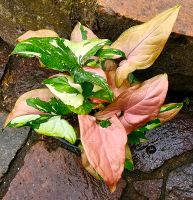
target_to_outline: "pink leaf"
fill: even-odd
[[[9,114],[7,118],[4,126],[5,126],[11,121],[15,118],[20,116],[32,114],[42,114],[42,112],[41,112],[36,109],[32,107],[27,105],[26,100],[30,98],[34,98],[38,97],[39,98],[43,101],[46,101],[51,100],[49,99],[55,96],[48,90],[50,89],[37,89],[30,91],[26,93],[25,93],[19,97],[19,98],[16,102],[14,107],[10,114]]]
[[[101,126],[96,123],[95,117],[87,115],[79,115],[80,132],[82,144],[89,162],[91,165],[104,180],[111,190],[112,191],[116,190],[116,185],[120,178],[124,168],[125,154],[125,146],[127,142],[127,136],[126,132],[124,128],[116,116],[114,116],[110,119],[111,125],[106,128],[102,128]]]
[[[80,28],[81,23],[80,25],[79,21],[74,28],[71,34],[71,41],[76,42],[81,42],[82,40],[82,36]],[[98,38],[90,29],[82,25],[82,26],[87,33],[87,39],[91,39]]]
[[[114,93],[117,98],[122,92],[123,92],[130,87],[130,85],[128,81],[126,80],[124,80],[124,81],[121,86],[121,87],[118,88],[115,83],[115,81],[116,71],[106,71],[106,73],[107,81]]]
[[[20,42],[28,39],[34,37],[59,37],[57,33],[51,30],[43,29],[35,31],[33,31],[29,30],[31,31],[28,31],[19,37],[19,38],[16,40]]]
[[[128,89],[121,94],[119,96],[113,103],[108,106],[102,111],[96,114],[97,119],[101,119],[102,120],[107,119],[111,117],[115,114],[119,115],[122,111],[124,113],[120,118],[120,120],[124,126],[128,134],[135,129],[154,118],[158,115],[160,107],[163,103],[165,99],[167,92],[168,88],[168,84],[167,75],[163,74],[164,75],[159,75],[152,78],[144,82],[140,85],[132,87]]]

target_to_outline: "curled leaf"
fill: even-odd
[[[14,107],[10,114],[8,116],[4,125],[6,127],[8,123],[14,119],[14,118],[26,115],[33,114],[40,114],[44,113],[30,106],[28,106],[26,100],[30,98],[38,98],[43,101],[48,101],[55,96],[49,91],[49,89],[44,88],[46,89],[36,89],[23,94],[19,98],[16,102]]]
[[[183,103],[169,103],[171,104],[167,104],[162,106],[159,115],[158,113],[158,117],[161,123],[164,123],[170,120],[176,116],[179,112],[183,106]]]
[[[18,38],[17,37],[17,41],[21,42],[22,41],[26,40],[33,37],[59,37],[57,33],[51,30],[45,29],[40,29],[42,30],[32,31],[30,30],[25,33]]]
[[[82,144],[89,162],[91,165],[103,179],[107,184],[112,191],[116,190],[116,185],[120,178],[124,168],[125,156],[125,146],[127,142],[127,137],[126,132],[124,128],[116,116],[114,116],[110,119],[111,125],[106,128],[102,128],[99,124],[96,123],[96,119],[92,116],[86,115],[79,115],[78,118],[79,118],[80,132]]]
[[[168,88],[168,84],[167,75],[163,74],[164,75],[159,75],[152,78],[144,82],[140,85],[134,86],[121,93],[115,101],[109,105],[102,111],[101,111],[96,114],[96,118],[102,120],[107,119],[111,117],[115,114],[119,115],[120,113],[124,114],[119,118],[121,122],[124,126],[128,134],[135,129],[141,126],[147,122],[153,119],[158,115],[160,108],[164,101],[167,93]]]
[[[97,38],[97,36],[88,28],[84,26],[79,22],[78,22],[74,28],[71,34],[71,41],[76,42],[81,42],[82,40],[91,39]]]
[[[144,24],[132,27],[121,34],[121,35],[110,47],[115,48],[122,50],[121,51],[125,52],[127,59],[122,61],[119,66],[116,72],[116,82],[117,86],[121,86],[124,80],[127,79],[128,74],[138,69],[145,69],[151,66],[160,54],[163,49],[166,42],[172,30],[172,28],[176,20],[180,7],[178,5],[174,7],[163,12]]]

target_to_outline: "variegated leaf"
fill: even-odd
[[[28,106],[26,100],[30,98],[38,98],[43,101],[47,102],[48,101],[55,96],[49,91],[49,89],[44,88],[46,89],[36,89],[23,94],[23,95],[20,96],[18,100],[17,100],[13,109],[9,114],[7,118],[4,126],[6,126],[9,122],[18,117],[26,115],[37,114],[43,114],[43,112],[36,109],[30,106]]]

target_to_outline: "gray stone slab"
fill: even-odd
[[[154,179],[150,180],[145,180],[133,182],[135,183],[133,184],[136,191],[144,197],[148,198],[148,200],[156,200],[160,198],[162,185],[163,181],[162,179]]]
[[[15,129],[11,129],[7,128],[3,130],[3,125],[5,121],[7,114],[3,113],[0,112],[0,182],[1,180],[1,179],[8,169],[9,165],[15,156],[17,151],[21,148],[25,141],[27,137],[29,130],[29,128],[23,127],[25,128]]]
[[[189,200],[193,199],[193,163],[191,163],[183,166],[171,172],[169,175],[166,186],[166,200]]]
[[[159,167],[167,160],[175,156],[177,156],[183,153],[193,149],[193,119],[186,115],[182,114],[175,119],[171,121],[156,129],[146,133],[146,137],[150,140],[148,142],[137,145],[133,147],[133,155],[135,163],[135,168],[141,171],[148,172],[155,169]]]

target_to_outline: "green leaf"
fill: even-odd
[[[176,104],[171,104],[171,106],[162,106],[160,110],[160,113],[168,111],[174,109],[182,108],[183,104],[184,103],[174,103]],[[168,105],[167,103],[166,105]]]
[[[74,144],[75,143],[77,138],[76,135],[76,134],[73,128],[66,120],[62,119],[61,120],[61,116],[54,116],[47,121],[48,122],[42,123],[40,124],[38,128],[35,128],[35,131],[40,134],[48,136],[58,137],[63,138],[72,144]]]
[[[82,91],[81,86],[76,85],[76,87],[74,83],[73,84],[73,79],[69,76],[56,76],[58,77],[49,78],[43,81],[43,84],[47,85],[51,85],[52,86],[59,92],[64,92],[71,93],[80,94],[80,91]],[[78,87],[78,89],[75,88]]]
[[[82,84],[81,82],[81,86],[83,91],[82,93],[85,98],[89,97],[93,94],[92,93],[94,86],[92,83],[87,82],[83,82]]]
[[[84,99],[83,104],[80,106],[76,108],[75,108],[72,106],[68,105],[68,108],[73,112],[77,114],[87,114],[91,112],[92,110],[92,104],[86,99]]]
[[[102,89],[103,90],[100,90],[96,92],[92,92],[90,96],[88,97],[97,98],[103,100],[107,100],[108,101],[109,100],[109,96],[107,92],[108,91],[106,91]]]
[[[133,170],[134,170],[134,166],[132,156],[132,154],[128,144],[127,144],[125,148],[125,159],[126,157],[125,161],[124,168],[130,171]]]
[[[59,76],[45,80],[43,83],[47,84],[46,85],[54,95],[60,99],[65,105],[72,106],[76,109],[77,108],[82,105],[83,105],[84,99],[84,98],[82,94],[82,89],[80,84],[75,84],[73,78],[69,76],[65,75],[61,76]],[[66,80],[67,78],[67,82]]]
[[[128,135],[128,139],[130,144],[137,144],[141,142],[149,140],[145,137],[145,132],[151,130],[152,130],[160,126],[161,124],[160,120],[158,118],[156,119],[155,119],[147,123],[142,127],[139,128],[135,130],[130,134]]]
[[[99,58],[95,58],[97,59],[88,59],[84,64],[84,66],[99,67],[101,67],[101,62],[103,61]]]
[[[47,37],[49,38],[31,38],[21,42],[17,44],[15,48],[12,53],[12,55],[15,54],[27,57],[38,57],[45,66],[52,69],[62,71],[68,71],[72,73],[75,68],[79,66],[77,59],[72,51],[71,51],[69,47],[65,45],[65,39],[59,38],[51,38]]]
[[[84,40],[78,43],[72,42],[68,40],[65,40],[65,45],[68,46],[75,55],[77,59],[77,60],[80,65],[86,62],[90,57],[95,55],[97,51],[103,47],[105,45],[111,44],[111,42],[109,40],[105,39],[99,39],[95,38],[95,39]]]
[[[89,82],[93,84],[94,85],[100,86],[102,88],[106,91],[108,96],[108,100],[111,102],[113,101],[114,95],[108,84],[104,78],[100,76],[83,70],[84,69],[77,68],[74,73],[74,78],[75,82],[80,84],[85,82]]]
[[[50,98],[52,99],[48,102],[43,101],[38,98],[30,98],[26,100],[27,104],[28,105],[35,108],[36,109],[42,112],[51,114],[62,115],[66,115],[70,113],[71,113],[71,112],[68,107],[69,106],[66,106],[61,100],[54,98]]]
[[[103,120],[99,122],[100,126],[104,128],[106,128],[111,125],[111,122],[108,120]]]
[[[7,127],[14,128],[18,128],[24,126],[29,126],[33,128],[38,127],[40,123],[42,123],[47,121],[53,116],[49,115],[41,115],[33,114],[31,115],[26,115],[18,117],[17,117],[10,122],[8,123]]]
[[[76,134],[73,128],[66,120],[62,119],[61,120],[61,116],[43,115],[25,115],[16,118],[9,122],[8,127],[14,128],[18,128],[24,126],[29,126],[33,128],[37,133],[42,134],[48,136],[58,137],[66,139],[69,142],[73,144],[76,142]]]
[[[80,31],[82,36],[82,40],[87,40],[87,31],[85,30],[83,25],[81,23],[80,26]]]
[[[129,171],[133,171],[134,169],[134,165],[132,161],[128,159],[125,160],[124,168],[128,170]]]
[[[142,141],[147,141],[148,140],[145,136],[144,132],[145,133],[146,132],[140,131],[133,131],[132,133],[128,135],[128,138],[129,144],[138,144]]]
[[[130,73],[128,76],[128,80],[130,84],[136,84],[140,83],[138,79],[132,74],[134,73]]]
[[[122,57],[124,58],[126,57],[124,52],[118,49],[108,48],[103,48],[105,49],[101,49],[97,51],[96,56],[97,56],[104,59],[114,59]]]

